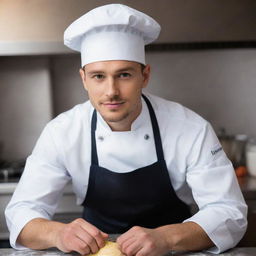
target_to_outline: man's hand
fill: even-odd
[[[125,255],[130,256],[158,256],[163,255],[169,251],[168,244],[162,232],[158,229],[150,229],[144,228],[137,226],[135,226],[128,231],[122,235],[116,240],[119,245],[121,250]]]
[[[85,255],[91,253],[95,253],[101,248],[105,245],[105,240],[108,236],[107,234],[99,230],[99,229],[87,222],[83,219],[77,219],[72,222],[68,224],[63,225],[63,228],[59,229],[56,235],[56,247],[60,250],[64,252],[68,252],[75,251],[81,254]]]
[[[97,228],[83,219],[77,219],[70,223],[66,224],[61,223],[40,218],[36,218],[27,223],[21,232],[18,238],[18,243],[26,247],[37,250],[41,249],[45,249],[55,247],[64,252],[68,252],[75,251],[81,254],[85,255],[91,253],[95,253],[101,248],[105,245],[105,240],[107,239],[108,235]]]
[[[172,250],[177,251],[195,251],[200,250],[207,249],[215,245],[213,243],[203,229],[197,224],[193,222],[186,222],[179,224],[173,224],[164,226],[154,229],[149,229],[136,226],[132,228],[125,233],[120,236],[117,240],[121,250],[125,255],[130,256],[160,256]]]

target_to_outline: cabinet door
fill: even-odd
[[[0,194],[0,226],[0,240],[4,240],[9,238],[9,232],[7,227],[5,218],[4,211],[11,198],[11,195],[7,194]]]

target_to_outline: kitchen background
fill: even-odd
[[[256,102],[256,85],[255,80],[256,54],[255,43],[256,1],[240,0],[194,0],[190,1],[182,0],[160,0],[157,5],[152,1],[114,1],[124,3],[143,11],[153,16],[162,25],[162,31],[156,47],[147,51],[147,60],[152,66],[152,77],[148,91],[172,100],[177,101],[194,110],[211,122],[217,133],[220,128],[225,128],[228,134],[245,134],[256,137],[256,120],[255,116]],[[79,77],[80,59],[79,55],[68,50],[62,43],[63,33],[68,24],[91,8],[113,1],[61,0],[0,0],[0,141],[1,145],[0,158],[10,160],[23,159],[30,153],[44,125],[52,118],[58,114],[87,99]],[[240,48],[232,48],[232,43],[239,46],[236,42],[240,42]]]
[[[197,112],[210,122],[217,133],[224,129],[229,135],[244,134],[251,138],[256,138],[256,79],[255,75],[256,59],[256,1],[252,0],[189,0],[128,1],[72,0],[0,0],[0,163],[4,163],[6,171],[11,168],[7,164],[21,167],[25,159],[31,152],[37,139],[46,123],[58,114],[87,99],[87,95],[82,86],[79,75],[80,58],[77,53],[72,52],[63,45],[62,41],[64,29],[75,19],[94,7],[109,3],[117,2],[125,4],[147,13],[155,18],[162,26],[160,37],[154,45],[147,48],[146,60],[152,67],[152,77],[147,91],[165,98],[179,102]],[[2,211],[12,192],[10,186],[15,187],[15,182],[10,183],[6,191],[7,172],[4,172],[0,184],[0,207]],[[7,239],[7,234],[2,212],[0,216],[0,238]],[[70,214],[69,210],[70,206],[66,203],[63,211]],[[66,194],[71,198],[70,189]]]

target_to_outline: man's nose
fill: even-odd
[[[106,83],[107,83],[106,85],[106,89],[105,93],[108,97],[112,97],[118,95],[119,93],[118,86],[114,78],[113,79],[112,77],[108,79]]]

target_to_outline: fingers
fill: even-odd
[[[85,246],[85,249],[87,246],[92,253],[96,253],[99,249],[100,248],[101,248],[98,244],[96,239],[85,230],[81,226],[77,228],[76,234],[77,238],[82,241],[82,242]]]
[[[101,248],[105,245],[105,240],[108,236],[107,234],[101,231],[93,225],[83,219],[77,219],[76,221],[81,229],[79,230],[77,234],[79,238],[87,244],[90,249],[91,253],[95,253]]]
[[[117,239],[117,243],[120,245],[124,244],[123,243],[131,238],[135,238],[135,234],[136,235],[142,231],[144,229],[138,226],[135,226],[131,228],[131,229],[124,233],[120,236]]]
[[[138,256],[152,256],[156,255],[155,253],[149,250],[149,248],[143,247],[145,248],[140,248],[142,249],[138,251],[137,254],[134,255]],[[158,256],[160,255],[156,254],[158,255]]]
[[[83,241],[77,236],[77,232],[75,229],[74,224],[69,223],[71,224],[66,224],[65,228],[62,230],[58,238],[57,239],[56,247],[60,250],[66,253],[73,251],[77,252],[81,254],[86,254],[90,253],[90,247]]]
[[[130,239],[127,243],[123,243],[125,244],[120,248],[123,253],[127,256],[148,256],[153,255],[151,254],[155,252],[154,251],[153,249],[148,242],[148,244],[143,244],[140,242],[138,242],[135,240]],[[157,254],[152,254],[155,255]]]
[[[91,251],[88,245],[78,238],[74,240],[72,245],[73,247],[73,249],[72,249],[68,252],[73,251],[77,252],[82,255],[86,255],[90,253],[91,253]]]
[[[122,245],[121,248],[120,248],[122,252],[123,252],[128,256],[133,255],[137,255],[136,253],[140,251],[142,248],[142,244],[140,243],[136,243],[136,240],[134,239],[130,239],[126,240]]]
[[[109,234],[104,233],[94,226],[83,219],[77,219],[70,223],[65,225],[63,229],[61,230],[60,235],[59,243],[57,247],[64,252],[68,252],[75,251],[81,254],[97,253],[96,252],[105,245],[105,241]]]
[[[142,244],[138,238],[138,234],[140,234],[141,230],[141,228],[139,227],[133,227],[125,233],[118,237],[117,242],[119,245],[122,252],[126,254],[125,255],[129,256],[138,255],[135,253],[138,253],[142,248]]]
[[[158,232],[157,230],[152,229],[148,229],[140,227],[133,227],[125,233],[120,236],[117,240],[117,242],[122,252],[123,253],[127,256],[157,256],[162,255],[168,251],[168,248],[165,247],[162,242],[161,243],[162,238]]]

